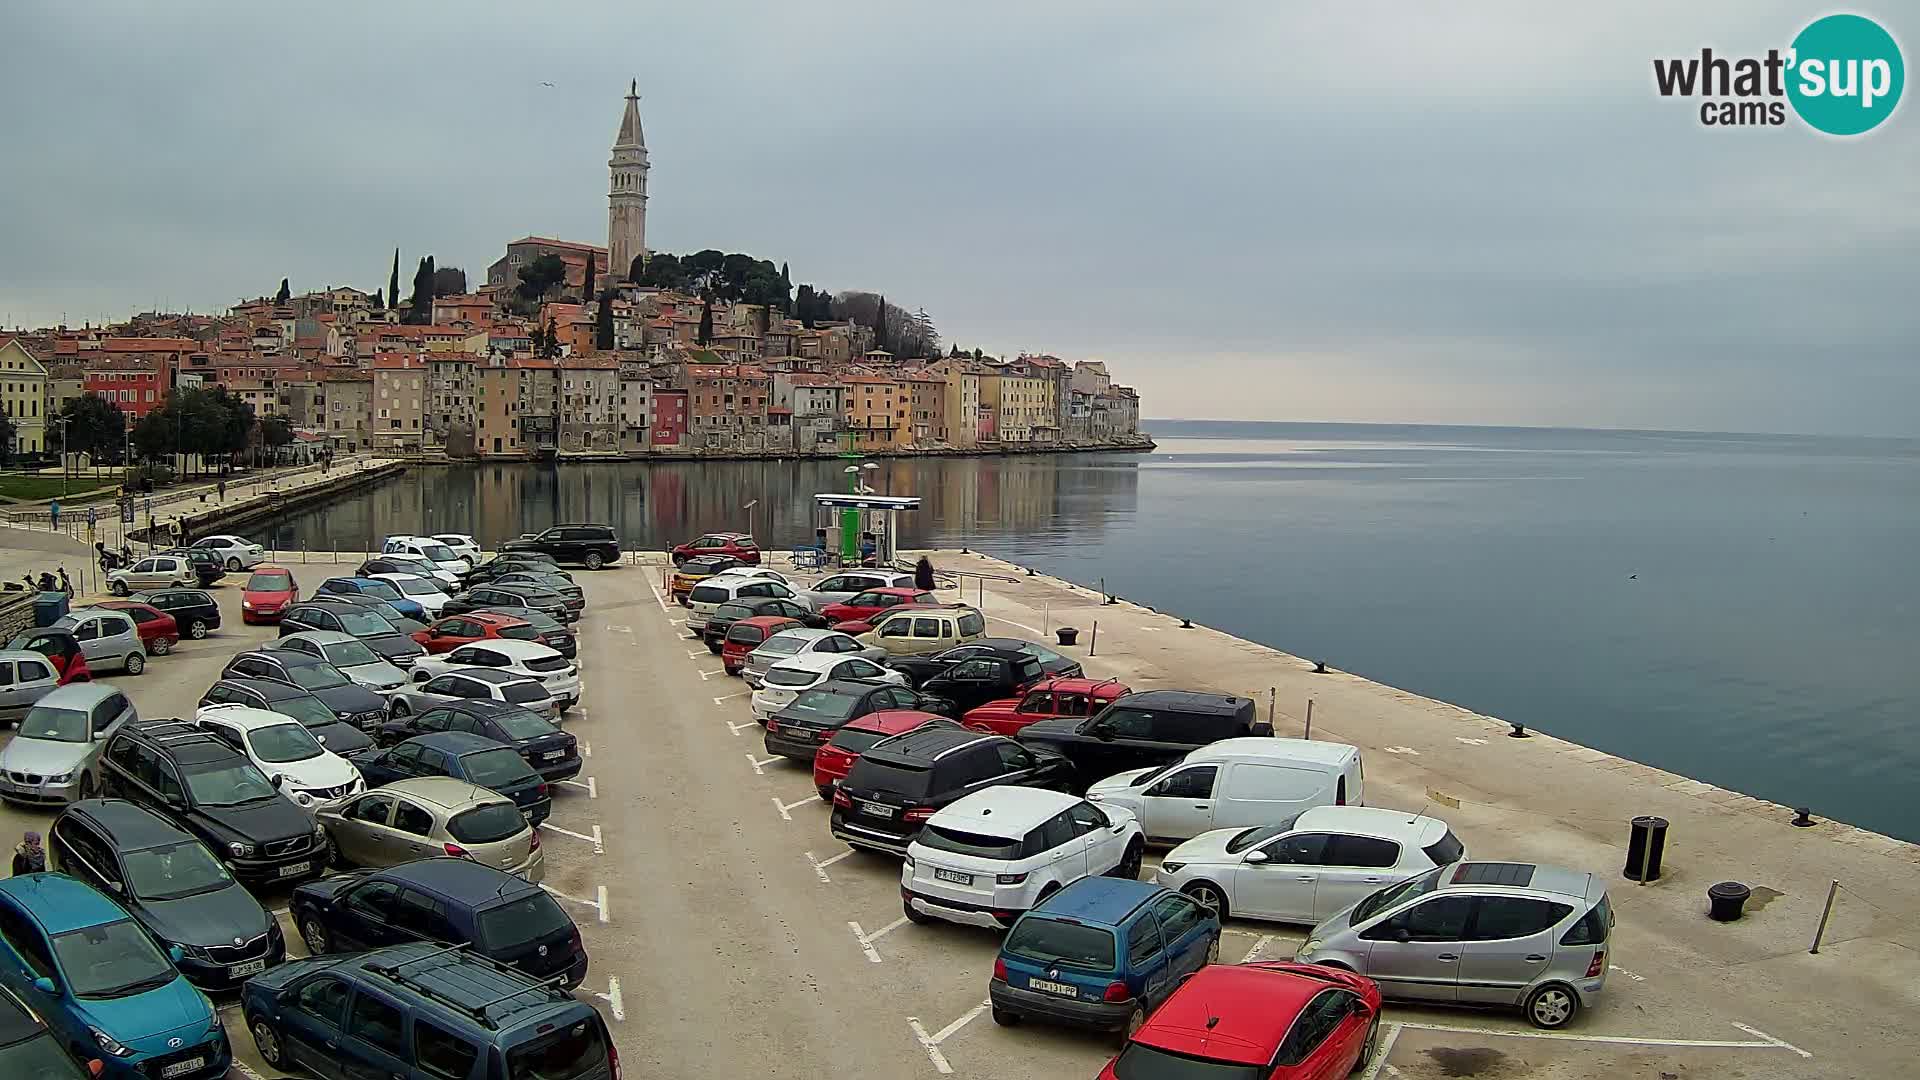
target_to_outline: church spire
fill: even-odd
[[[609,282],[628,277],[634,259],[645,253],[645,222],[649,165],[638,107],[637,79],[631,81],[620,126],[609,161],[610,179],[609,202]]]
[[[615,150],[625,147],[645,147],[644,138],[638,107],[637,78],[630,83],[630,91],[626,98],[626,105],[621,125],[614,146]]]

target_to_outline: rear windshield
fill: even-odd
[[[738,619],[750,617],[755,614],[754,609],[744,603],[729,601],[716,608],[712,616],[718,620]]]
[[[532,703],[546,701],[550,696],[545,689],[538,684],[529,681],[509,684],[503,687],[503,695],[506,701],[516,704],[525,705]]]
[[[929,768],[900,766],[863,757],[853,768],[845,786],[852,788],[876,789],[911,797],[925,796],[931,788],[932,772]]]
[[[244,586],[247,591],[288,591],[292,588],[290,575],[285,572],[255,572]]]
[[[1464,853],[1464,847],[1450,830],[1440,838],[1423,849],[1428,858],[1437,866],[1444,866],[1460,860]]]
[[[540,656],[527,659],[523,665],[529,670],[537,672],[548,672],[564,670],[570,663],[562,656],[555,655],[553,656]]]
[[[383,581],[370,581],[361,582],[359,590],[362,594],[369,595],[382,599],[390,600],[402,598],[400,592],[390,583]]]
[[[699,585],[694,588],[689,595],[689,599],[694,602],[707,603],[723,603],[731,599],[731,592],[723,586]]]
[[[1050,965],[1061,964],[1099,970],[1111,970],[1115,963],[1115,940],[1112,930],[1049,918],[1028,916],[1020,920],[1003,945],[1003,950],[1010,954]]]
[[[527,827],[524,819],[515,805],[509,802],[487,804],[454,816],[448,824],[449,834],[458,842],[472,844],[483,844],[501,841],[513,836]]]
[[[822,677],[820,673],[806,670],[782,668],[777,666],[769,669],[764,678],[765,684],[780,687],[799,687],[811,685]]]
[[[533,776],[532,771],[518,752],[503,745],[465,755],[461,759],[462,767],[469,781],[480,786],[497,790],[501,787],[519,783]]]
[[[726,641],[739,644],[759,644],[764,633],[763,628],[756,626],[736,625],[728,630]]]
[[[754,651],[763,655],[792,655],[800,652],[807,641],[798,634],[777,633]]]
[[[358,636],[366,635],[375,636],[391,632],[392,628],[386,619],[374,614],[355,611],[344,611],[336,610],[335,614],[345,632]]]
[[[1119,1080],[1260,1080],[1263,1066],[1218,1061],[1169,1052],[1137,1042],[1129,1042],[1113,1064],[1113,1075]]]
[[[279,698],[268,703],[268,710],[293,718],[309,728],[335,722],[335,715],[319,698],[309,695]]]
[[[531,891],[511,902],[480,912],[477,918],[479,937],[489,949],[497,951],[509,950],[551,937],[560,932],[573,929],[571,921],[552,898],[542,891]]]
[[[524,709],[502,711],[491,717],[500,729],[513,739],[528,739],[557,734],[559,729],[543,718]]]
[[[960,615],[958,622],[959,634],[967,636],[983,635],[985,628],[984,617],[971,611]]]
[[[1020,858],[1023,845],[1022,840],[985,835],[928,824],[921,832],[917,842],[930,849],[991,859],[1014,860]]]
[[[856,755],[860,754],[885,737],[879,733],[857,730],[842,729],[831,738],[829,745]]]
[[[540,639],[541,633],[538,628],[530,624],[505,627],[498,630],[498,635],[504,639],[530,641],[536,641]]]
[[[366,645],[359,641],[329,643],[321,647],[328,661],[338,667],[352,667],[377,663],[381,659]]]
[[[860,698],[821,689],[810,689],[802,692],[781,712],[799,718],[842,722],[851,715]]]
[[[305,689],[313,690],[331,688],[349,684],[348,680],[331,666],[294,664],[288,664],[287,669],[290,682]]]
[[[596,1016],[515,1048],[507,1054],[507,1080],[572,1080],[596,1072],[605,1073],[608,1068],[608,1047],[603,1028]]]

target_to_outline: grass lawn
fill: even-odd
[[[62,476],[18,473],[0,473],[0,498],[28,501],[58,498],[62,496],[63,485]],[[103,487],[113,487],[117,481],[111,477],[100,479],[84,473],[69,477],[66,489],[73,495]]]

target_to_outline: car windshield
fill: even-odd
[[[286,667],[289,681],[302,688],[310,690],[327,689],[350,684],[349,680],[331,665],[303,664],[290,664]]]
[[[697,603],[723,603],[731,599],[731,593],[725,587],[716,585],[701,585],[696,587],[689,593],[689,601]]]
[[[781,712],[789,714],[799,713],[803,718],[842,721],[852,714],[860,698],[823,689],[804,690]]]
[[[1224,850],[1230,854],[1235,854],[1265,842],[1287,831],[1286,825],[1256,827],[1243,830],[1230,838],[1224,846]]]
[[[514,1048],[507,1055],[507,1080],[573,1080],[586,1075],[606,1072],[608,1062],[608,1047],[604,1031],[596,1016],[575,1023],[563,1030],[540,1037]]]
[[[1214,1060],[1167,1051],[1138,1042],[1128,1042],[1114,1063],[1113,1074],[1117,1080],[1258,1080],[1263,1074],[1263,1066]]]
[[[394,628],[387,620],[370,612],[336,609],[335,613],[344,631],[357,636],[389,633]]]
[[[738,602],[727,602],[719,605],[714,611],[711,617],[714,621],[736,620],[754,615],[754,609],[746,604]]]
[[[573,928],[572,922],[553,899],[544,892],[535,890],[506,904],[481,911],[476,918],[478,936],[490,952],[496,953],[525,946]]]
[[[359,666],[380,662],[380,657],[361,641],[347,641],[329,644],[323,647],[327,661],[340,668]]]
[[[267,703],[268,710],[291,718],[308,727],[333,723],[336,719],[332,711],[320,700],[310,695],[298,695],[274,700]]]
[[[535,775],[520,754],[509,748],[501,746],[463,755],[459,760],[468,782],[495,790],[524,782]]]
[[[275,764],[301,761],[320,756],[325,751],[312,734],[299,723],[270,725],[249,733],[248,740],[256,758],[266,763]]]
[[[69,992],[79,998],[109,998],[122,997],[165,986],[180,976],[175,968],[159,950],[145,930],[129,918],[116,922],[88,927],[52,936],[52,945]]]
[[[1023,841],[1019,838],[1004,838],[929,824],[922,829],[917,842],[930,849],[989,859],[1014,860],[1020,858]]]
[[[518,808],[512,802],[498,802],[482,805],[454,816],[448,823],[448,833],[457,841],[467,844],[485,844],[506,840],[529,827]]]
[[[767,685],[779,687],[799,687],[810,686],[821,678],[820,673],[803,669],[784,668],[776,666],[769,669],[763,679]]]
[[[197,841],[181,841],[127,852],[123,856],[129,884],[135,896],[144,900],[172,900],[224,888],[232,882],[231,874]]]
[[[1110,971],[1115,964],[1115,939],[1111,930],[1079,923],[1029,916],[1020,920],[1002,947],[1010,954],[1046,964],[1061,964]]]
[[[524,709],[501,711],[492,718],[502,731],[510,737],[517,740],[540,738],[558,733],[558,728],[539,716]]]
[[[437,585],[422,578],[413,577],[400,579],[394,582],[401,592],[409,596],[416,596],[429,595],[439,592]]]
[[[270,800],[277,797],[277,791],[260,770],[250,763],[239,762],[226,766],[186,772],[184,776],[185,783],[196,804],[203,806],[230,806]]]
[[[291,591],[292,581],[290,574],[283,572],[257,572],[251,575],[245,586],[245,591],[273,592],[280,591]]]
[[[524,705],[536,703],[543,703],[550,700],[550,694],[536,682],[526,681],[506,684],[502,688],[502,694],[505,700],[513,704]]]
[[[1017,651],[1035,658],[1043,663],[1050,663],[1064,659],[1059,653],[1035,643],[1028,642],[1020,645]]]
[[[83,743],[90,740],[88,716],[85,712],[54,707],[36,706],[29,711],[20,726],[18,736],[22,738]]]
[[[1353,910],[1350,925],[1357,925],[1379,912],[1395,907],[1406,901],[1431,892],[1439,888],[1446,867],[1439,867],[1429,873],[1386,887],[1371,894],[1357,904]]]
[[[449,548],[440,544],[424,544],[419,546],[422,553],[430,560],[437,562],[455,561],[459,557]]]
[[[424,655],[425,651],[409,634],[389,632],[370,636],[371,647],[383,656],[414,657]],[[413,623],[414,629],[425,629],[421,624]]]
[[[1178,759],[1159,767],[1149,769],[1129,782],[1127,786],[1135,788],[1142,787],[1153,782],[1184,763],[1182,759]]]

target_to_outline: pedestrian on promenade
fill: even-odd
[[[226,492],[226,481],[224,479],[217,481],[217,493],[219,499],[223,504]]]
[[[57,531],[59,527],[59,521],[61,509],[58,500],[50,502],[50,512],[52,530]]]
[[[26,831],[20,844],[16,846],[12,862],[12,875],[17,876],[28,873],[42,872],[46,870],[46,857],[40,834],[34,831]]]
[[[928,557],[924,555],[917,561],[914,572],[916,588],[923,591],[929,591],[935,589],[935,578],[934,569]]]

